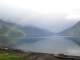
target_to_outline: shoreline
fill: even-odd
[[[24,58],[23,60],[63,60],[67,59],[68,60],[69,59],[80,60],[80,56],[73,56],[61,54],[52,54],[46,53],[32,52],[25,52],[19,49],[14,49],[4,48],[0,48],[0,53],[1,53],[5,52],[6,54],[6,52],[9,53],[15,54]]]

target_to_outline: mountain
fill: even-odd
[[[45,37],[47,37],[53,35],[54,33],[47,30],[42,29],[37,27],[31,26],[26,26],[18,28],[24,32],[24,37],[21,39],[20,40],[19,44],[24,43],[30,43],[37,42],[37,41],[45,39]]]
[[[31,26],[27,26],[19,28],[25,33],[25,37],[23,39],[24,41],[29,43],[30,42],[35,42],[36,40],[36,42],[40,40],[44,39],[44,38],[54,34],[53,32],[50,32],[47,30],[42,29],[37,27]],[[21,41],[21,43],[22,43],[22,42]]]
[[[80,21],[78,22],[73,26],[59,33],[60,35],[64,36],[68,36],[68,38],[76,42],[80,45]]]
[[[39,37],[42,36],[40,37],[52,35],[53,33],[47,30],[42,29],[37,27],[31,26],[26,26],[21,29],[26,33],[27,33],[27,36]]]
[[[68,36],[80,36],[80,22],[77,23],[73,26],[61,32],[60,33],[60,34]]]
[[[0,44],[1,46],[7,44],[11,45],[9,44],[15,44],[13,43],[15,40],[16,44],[20,44],[26,42],[24,43],[29,43],[36,42],[40,40],[45,39],[43,37],[49,36],[53,34],[54,33],[50,32],[47,30],[42,29],[37,27],[31,26],[24,26],[18,25],[14,23],[7,22],[2,20],[0,20]],[[6,45],[6,46],[7,46],[8,45]]]
[[[11,23],[1,20],[0,21],[0,29],[2,27],[11,28],[15,27],[15,28],[20,30],[25,33],[25,36],[27,33],[27,36],[36,36],[34,37],[39,36],[47,36],[53,34],[53,33],[47,30],[42,29],[37,27],[31,26],[24,26],[18,25],[14,23],[9,22]]]

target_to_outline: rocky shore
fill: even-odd
[[[18,60],[22,59],[20,60],[80,60],[80,56],[70,56],[62,54],[52,54],[44,53],[30,52],[25,52],[19,49],[14,49],[4,48],[0,48],[0,54],[7,53],[6,57],[7,56],[9,55],[7,54],[15,54],[15,55],[19,57],[17,58],[21,58]],[[17,59],[13,59],[11,60],[15,60]],[[11,59],[6,59],[9,60]],[[5,58],[4,60],[6,60]],[[1,56],[0,55],[0,57],[1,57]]]

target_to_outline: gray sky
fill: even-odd
[[[72,26],[74,24],[78,21],[79,21],[80,17],[80,0],[0,0],[0,18],[4,18],[2,19],[9,21],[13,21],[19,24],[26,25],[31,25],[46,29],[47,29],[54,32],[59,32],[67,28],[68,27]]]

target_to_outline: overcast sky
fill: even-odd
[[[80,16],[80,0],[0,0],[0,18],[4,18],[2,19],[9,21],[13,21],[20,24],[27,25],[31,25],[46,29],[51,30],[49,31],[57,32],[61,31],[66,28],[70,26],[71,24],[71,26],[77,22],[78,20],[79,22]]]

